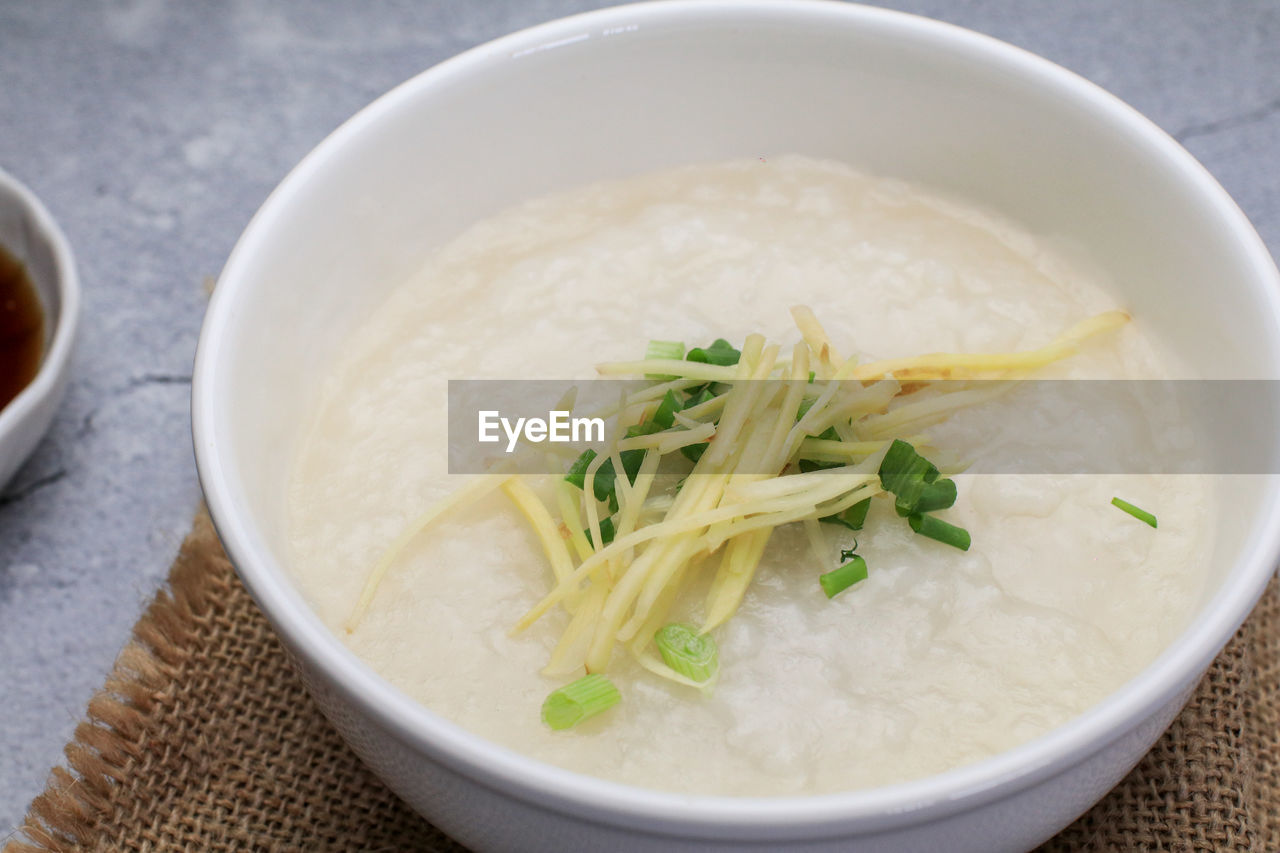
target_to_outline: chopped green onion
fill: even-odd
[[[659,359],[680,360],[684,358],[685,352],[685,346],[683,342],[650,340],[647,346],[645,360]],[[670,375],[646,374],[647,379],[663,381],[668,381],[678,378]]]
[[[1154,528],[1157,528],[1157,519],[1155,515],[1117,497],[1113,497],[1111,503],[1118,508]]]
[[[830,572],[825,573],[819,576],[819,582],[824,592],[829,599],[855,584],[867,578],[868,572],[865,559],[855,554],[851,561]]]
[[[599,521],[600,536],[603,541],[599,543],[595,542],[589,527],[583,531],[589,542],[593,543],[593,548],[598,550],[605,545],[611,544],[616,535],[616,529],[614,519],[611,515]]]
[[[646,451],[643,449],[632,449],[619,453],[629,482],[634,483],[644,459]]]
[[[840,441],[841,437],[834,425],[827,428],[815,437],[822,440],[835,441]],[[801,401],[796,414],[796,422],[800,421],[816,401],[816,399],[806,399]]]
[[[682,407],[672,390],[668,390],[649,421],[664,430],[673,427],[675,412],[680,411]]]
[[[585,676],[552,692],[542,704],[542,719],[545,724],[557,731],[571,728],[617,704],[621,697],[615,685],[603,675],[594,673]]]
[[[699,634],[693,626],[681,623],[673,623],[665,626],[655,634],[655,641],[663,660],[671,669],[696,682],[705,682],[714,675],[718,667],[718,650],[714,639],[706,634]]]
[[[797,466],[800,473],[808,473],[813,471],[834,469],[835,468],[844,467],[844,463],[838,462],[825,462],[802,458],[798,460]]]
[[[616,483],[616,473],[611,459],[604,462],[597,470],[593,483],[593,489],[596,499],[602,502],[607,502],[612,510],[617,510]]]
[[[939,475],[938,468],[918,453],[912,445],[896,438],[882,461],[879,472],[883,489],[895,495],[899,509],[903,515],[918,512],[918,504],[927,486],[935,482]]]
[[[617,510],[616,481],[616,474],[611,460],[606,460],[597,470],[593,482],[593,492],[598,501],[607,502],[612,510]],[[585,478],[587,469],[598,454],[592,448],[584,451],[570,467],[564,479],[582,490],[585,486]],[[621,457],[629,480],[633,482],[643,461],[645,451],[638,449],[621,452]]]
[[[674,414],[684,408],[679,400],[672,391],[668,390],[656,409],[649,418],[627,428],[624,437],[629,438],[657,433],[671,428],[674,424]],[[633,480],[635,475],[629,471]]]
[[[856,556],[856,550],[858,546],[856,538],[853,547],[846,549],[841,549],[840,556],[840,561],[842,564],[852,559]]]
[[[612,459],[605,462],[597,472],[594,489],[597,499],[608,504],[611,512],[617,510],[619,506],[617,497],[616,474]],[[644,459],[646,451],[642,449],[633,449],[620,452],[620,456],[626,476],[630,483],[634,483]]]
[[[583,452],[571,466],[565,477],[565,480],[579,489],[584,489],[586,472],[592,461],[596,458],[597,454],[595,450],[589,449]]]
[[[709,446],[709,442],[702,442],[694,444],[682,446],[680,450],[683,455],[692,462],[698,462],[703,454]]]
[[[702,404],[718,396],[709,383],[693,389],[689,389],[687,398],[682,409],[689,409]],[[695,444],[680,447],[681,454],[691,461],[697,463],[709,445],[709,441]]]
[[[685,357],[688,361],[720,365],[733,365],[738,363],[741,353],[726,340],[718,339],[708,347],[691,349]]]
[[[816,376],[816,371],[809,371],[808,376],[808,384],[814,383]]]
[[[934,516],[917,513],[908,516],[908,522],[913,531],[921,535],[952,546],[964,551],[969,549],[971,542],[971,537],[967,530],[939,519]]]
[[[926,513],[949,508],[954,505],[957,495],[957,490],[954,481],[950,479],[940,479],[925,486],[914,506],[914,513]],[[907,516],[912,514],[912,510],[908,510],[899,503],[895,505],[899,516]]]
[[[597,501],[607,502],[611,509],[616,511],[618,504],[616,492],[616,473],[611,459],[604,462],[597,470],[593,482],[593,490]],[[586,449],[571,466],[564,479],[580,489],[584,489],[586,471],[598,454],[593,449]],[[620,452],[624,470],[630,482],[634,483],[644,459],[646,450],[640,449],[633,449]],[[659,430],[641,424],[628,428],[626,434],[628,438]]]
[[[713,399],[717,395],[713,393],[709,385],[698,386],[696,389],[689,389],[687,393],[688,395],[683,408],[686,409],[692,408]]]
[[[862,529],[871,503],[871,497],[855,504],[841,513],[820,518],[819,520],[827,523],[838,524],[855,531]]]
[[[649,340],[646,352],[645,360],[659,359],[676,360],[683,359],[685,354],[685,346],[683,342],[655,340]]]

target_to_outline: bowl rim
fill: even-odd
[[[345,144],[421,91],[441,87],[520,52],[567,42],[586,29],[628,24],[676,26],[699,21],[726,24],[748,17],[871,29],[896,37],[927,41],[938,48],[1033,79],[1043,89],[1078,106],[1155,157],[1226,223],[1253,275],[1249,285],[1280,324],[1280,272],[1248,219],[1208,171],[1162,129],[1101,87],[1048,60],[997,39],[947,23],[893,10],[819,0],[665,0],[605,8],[554,20],[479,45],[422,72],[373,101],[322,141],[286,176],[254,216],[231,253],[210,304],[197,348],[192,393],[193,438],[198,471],[214,523],[240,576],[287,644],[349,701],[396,736],[478,784],[558,812],[622,824],[658,835],[738,832],[757,841],[770,828],[814,838],[848,831],[875,832],[944,818],[1036,785],[1106,748],[1190,689],[1253,608],[1280,558],[1280,477],[1268,476],[1255,521],[1231,570],[1235,582],[1224,584],[1158,658],[1099,703],[1043,735],[995,756],[935,775],[888,786],[829,794],[785,797],[738,797],[677,794],[601,780],[538,761],[474,735],[410,699],[353,654],[316,616],[256,534],[253,523],[238,506],[218,440],[219,364],[237,312],[236,302],[257,254],[301,187]]]
[[[57,395],[68,369],[80,316],[81,290],[73,252],[65,233],[35,193],[10,173],[0,167],[0,204],[7,195],[32,229],[48,242],[55,267],[55,281],[51,283],[58,296],[57,314],[52,319],[53,333],[48,342],[36,375],[7,405],[0,409],[0,443],[16,430],[48,399]],[[42,309],[48,314],[50,307],[44,299],[40,299]]]

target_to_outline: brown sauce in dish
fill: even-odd
[[[0,245],[0,409],[7,405],[34,377],[39,367],[43,349],[44,327],[43,310],[24,265]]]

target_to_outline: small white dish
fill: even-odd
[[[67,239],[46,208],[30,190],[6,172],[0,169],[0,245],[25,265],[44,312],[45,328],[45,346],[39,370],[31,382],[0,411],[0,489],[4,486],[34,449],[48,428],[67,386],[69,362],[79,316],[80,290],[74,259]]]

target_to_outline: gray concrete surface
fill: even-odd
[[[149,597],[160,583],[200,496],[189,441],[188,395],[192,356],[205,302],[203,280],[215,276],[247,219],[287,170],[342,120],[397,82],[468,47],[518,28],[601,4],[584,0],[407,0],[403,2],[223,0],[197,3],[159,0],[0,0],[0,165],[29,184],[60,219],[77,252],[85,293],[85,314],[71,389],[52,432],[0,499],[0,841],[24,813]],[[1280,253],[1280,3],[1237,0],[1067,0],[1033,3],[1023,0],[897,0],[885,4],[950,21],[1002,38],[1061,63],[1120,95],[1184,143],[1235,196],[1275,254]]]

